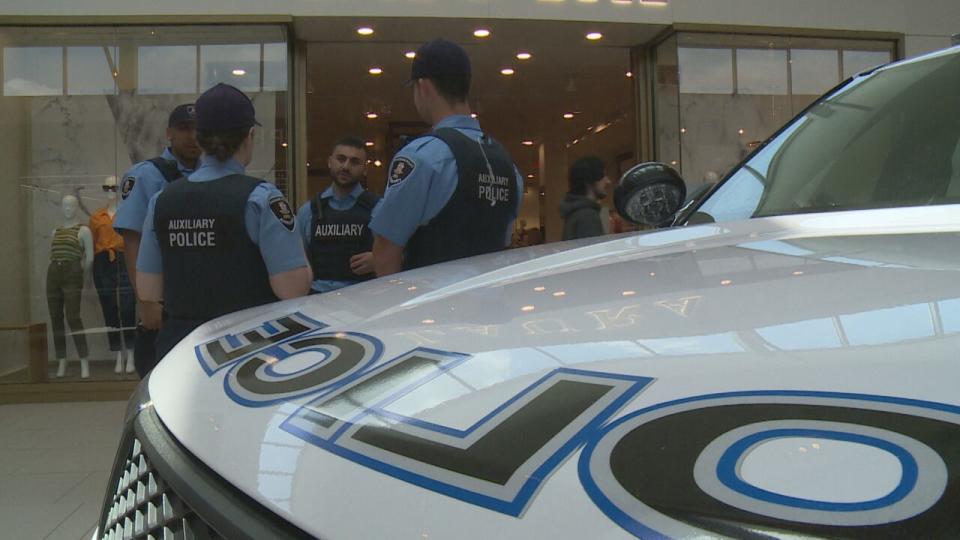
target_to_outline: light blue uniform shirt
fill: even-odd
[[[113,224],[114,229],[118,231],[127,230],[141,233],[150,199],[157,193],[161,191],[167,182],[162,173],[150,161],[142,161],[132,166],[129,170],[125,172],[119,185],[121,194]],[[183,177],[195,172],[185,166],[176,159],[168,146],[163,152],[160,157],[166,160],[175,161]],[[128,183],[133,183],[127,195],[123,198],[123,191]]]
[[[295,224],[293,230],[289,230],[280,220],[270,208],[271,202],[284,198],[281,192],[272,184],[265,182],[257,186],[250,195],[246,204],[245,219],[245,227],[249,237],[258,246],[269,274],[273,275],[307,266],[307,261],[302,244],[297,234]],[[138,271],[150,273],[162,273],[162,262],[160,248],[154,225],[154,216],[155,206],[159,192],[150,199],[144,224],[137,264]],[[204,155],[197,170],[187,178],[191,182],[203,182],[215,180],[232,174],[244,174],[245,168],[241,163],[233,159],[221,162],[212,157]]]
[[[351,209],[365,189],[358,183],[352,191],[343,198],[338,198],[332,186],[320,195],[321,199],[329,199],[330,208],[340,211],[345,211]],[[302,239],[304,248],[309,254],[309,247],[313,234],[311,228],[313,217],[310,201],[299,208],[296,218],[297,222],[297,227]],[[334,290],[356,283],[358,281],[349,281],[327,280],[318,279],[313,282],[311,287],[314,292],[322,293]],[[374,212],[379,208],[380,200],[374,208]]]
[[[388,174],[395,169],[397,159],[402,157],[412,162],[413,168],[404,179],[398,182],[389,182],[383,199],[372,219],[370,226],[373,231],[398,246],[405,246],[418,227],[428,224],[444,208],[457,188],[459,178],[455,159],[450,149],[443,141],[431,136],[426,136],[413,141],[398,152],[391,164]],[[443,118],[433,129],[453,128],[478,141],[482,135],[479,123],[476,119],[465,115],[456,115]],[[523,198],[523,181],[519,171],[515,171],[519,195],[517,199],[517,214],[519,214]],[[513,228],[511,223],[504,232],[504,245],[509,245]]]

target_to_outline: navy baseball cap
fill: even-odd
[[[185,123],[196,123],[197,119],[195,106],[192,102],[187,104],[182,104],[173,109],[168,118],[168,127],[172,127],[178,124]]]
[[[437,39],[424,44],[417,50],[411,70],[411,78],[408,84],[417,79],[441,76],[471,76],[471,62],[465,50],[457,44],[441,39]]]
[[[196,102],[197,130],[208,131],[216,131],[251,127],[255,125],[260,125],[255,118],[255,109],[250,99],[241,90],[223,83],[219,83],[200,95]]]

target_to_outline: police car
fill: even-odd
[[[666,230],[508,251],[427,267],[325,294],[238,312],[203,325],[166,357],[130,401],[125,431],[103,507],[98,538],[283,538],[366,539],[527,538],[955,538],[960,536],[960,396],[960,47],[865,72],[830,92],[775,135]],[[624,177],[616,193],[620,214],[649,223],[666,223],[684,198],[674,173],[662,165],[643,165]]]

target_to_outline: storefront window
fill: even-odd
[[[820,95],[851,75],[893,60],[894,42],[880,41],[751,35],[702,34],[680,32],[660,44],[655,49],[657,158],[678,168],[692,193],[699,186],[718,181],[758,145]]]
[[[0,27],[3,90],[0,100],[0,224],[7,258],[0,270],[4,301],[0,305],[0,345],[5,351],[0,367],[0,393],[4,383],[38,383],[56,381],[116,381],[137,379],[128,369],[129,352],[133,347],[134,296],[122,262],[123,248],[112,235],[112,214],[125,171],[137,162],[160,155],[166,144],[167,116],[176,105],[194,101],[199,93],[219,81],[241,87],[253,100],[261,127],[256,133],[255,154],[247,173],[287,185],[287,40],[284,26],[253,25],[243,26],[88,27]]]

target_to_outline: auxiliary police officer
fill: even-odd
[[[330,187],[299,209],[297,216],[297,222],[314,275],[312,291],[316,293],[326,292],[375,277],[373,273],[372,253],[373,237],[369,227],[371,216],[380,199],[374,194],[365,190],[361,183],[366,175],[367,155],[364,142],[358,138],[349,136],[337,140],[327,162],[333,180]]]
[[[274,185],[243,174],[253,155],[255,112],[250,99],[236,88],[221,83],[202,94],[196,102],[198,141],[204,152],[197,172],[171,183],[150,201],[138,261],[137,291],[144,302],[163,302],[166,317],[157,340],[157,357],[161,358],[186,335],[206,321],[231,312],[275,301],[305,295],[310,290],[311,274],[296,228],[295,217],[287,201]]]
[[[373,253],[375,269],[379,277],[403,270],[504,249],[510,242],[512,226],[522,202],[522,178],[503,146],[481,131],[478,121],[471,117],[467,101],[471,79],[470,61],[465,51],[456,44],[439,39],[420,46],[413,63],[411,81],[415,106],[422,119],[434,126],[430,134],[410,142],[394,158],[388,171],[388,181],[385,196],[370,225],[375,234]]]
[[[136,288],[136,265],[143,226],[148,204],[152,196],[161,191],[167,183],[193,172],[196,167],[201,151],[196,139],[196,117],[194,103],[178,105],[169,115],[166,136],[170,144],[160,156],[137,163],[124,173],[120,186],[120,199],[112,226],[123,237],[126,264],[131,284]],[[156,362],[154,347],[157,331],[139,326],[137,330],[134,358],[138,374],[143,378]],[[158,320],[161,314],[148,312],[159,307],[140,303],[140,315],[150,320]],[[127,371],[132,371],[128,364]]]

